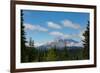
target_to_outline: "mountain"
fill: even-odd
[[[82,47],[82,44],[79,42],[72,39],[64,39],[58,38],[50,42],[48,42],[42,45],[37,47],[38,48],[42,48],[40,49],[44,48],[42,49],[48,49],[54,47],[58,48],[59,49],[66,47],[64,46],[71,48],[71,49],[78,48]]]

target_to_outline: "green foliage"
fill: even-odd
[[[57,56],[56,51],[54,48],[52,48],[48,50],[48,53],[46,59],[48,61],[56,61],[57,60]]]
[[[65,47],[63,51],[61,53],[61,59],[63,60],[67,60],[69,57],[69,53],[66,47]]]
[[[38,48],[38,52],[37,59],[39,62],[46,61],[46,57],[47,53],[45,50],[39,49]]]
[[[89,59],[89,28],[90,30],[89,25],[89,20],[87,26],[87,27],[84,33],[83,34],[84,38],[83,42],[84,48],[83,52],[83,56],[85,59]]]
[[[83,60],[84,59],[83,56],[83,48],[78,48],[80,49],[69,50],[69,60]]]
[[[38,62],[51,61],[57,61],[70,60],[83,60],[84,58],[83,59],[83,55],[82,52],[83,54],[83,49],[82,49],[68,50],[67,46],[66,48],[58,49],[53,48],[45,49],[39,49],[32,47],[26,47],[27,49],[28,54],[27,55],[27,61],[25,62]]]

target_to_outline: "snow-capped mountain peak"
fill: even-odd
[[[51,48],[56,46],[56,48],[62,48],[66,46],[67,47],[82,47],[82,43],[79,42],[72,39],[63,39],[59,38],[58,40],[58,38],[52,41],[47,42],[44,44],[40,46],[37,47],[42,48]]]

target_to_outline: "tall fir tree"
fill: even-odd
[[[34,47],[34,40],[32,40],[32,47]]]
[[[34,47],[34,39],[33,41],[31,37],[30,36],[29,45],[30,47]]]
[[[89,59],[89,28],[90,30],[89,25],[90,23],[89,20],[85,31],[83,34],[84,38],[83,43],[84,48],[83,51],[83,58],[85,59]]]
[[[23,24],[23,20],[24,22],[23,17],[23,10],[21,10],[21,62],[26,62],[26,59],[27,55],[25,43],[26,43],[25,33],[24,28],[25,28]]]
[[[30,36],[29,44],[30,48],[32,45],[32,38]]]

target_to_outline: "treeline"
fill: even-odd
[[[84,59],[83,56],[83,52],[82,54],[83,50],[81,47],[81,49],[77,49],[73,50],[74,49],[68,49],[67,47],[61,48],[63,49],[58,49],[54,47],[55,48],[45,49],[40,49],[32,47],[26,47],[27,51],[27,53],[25,57],[26,57],[25,61],[23,62],[40,62],[53,61],[58,61],[71,60],[80,60]]]

